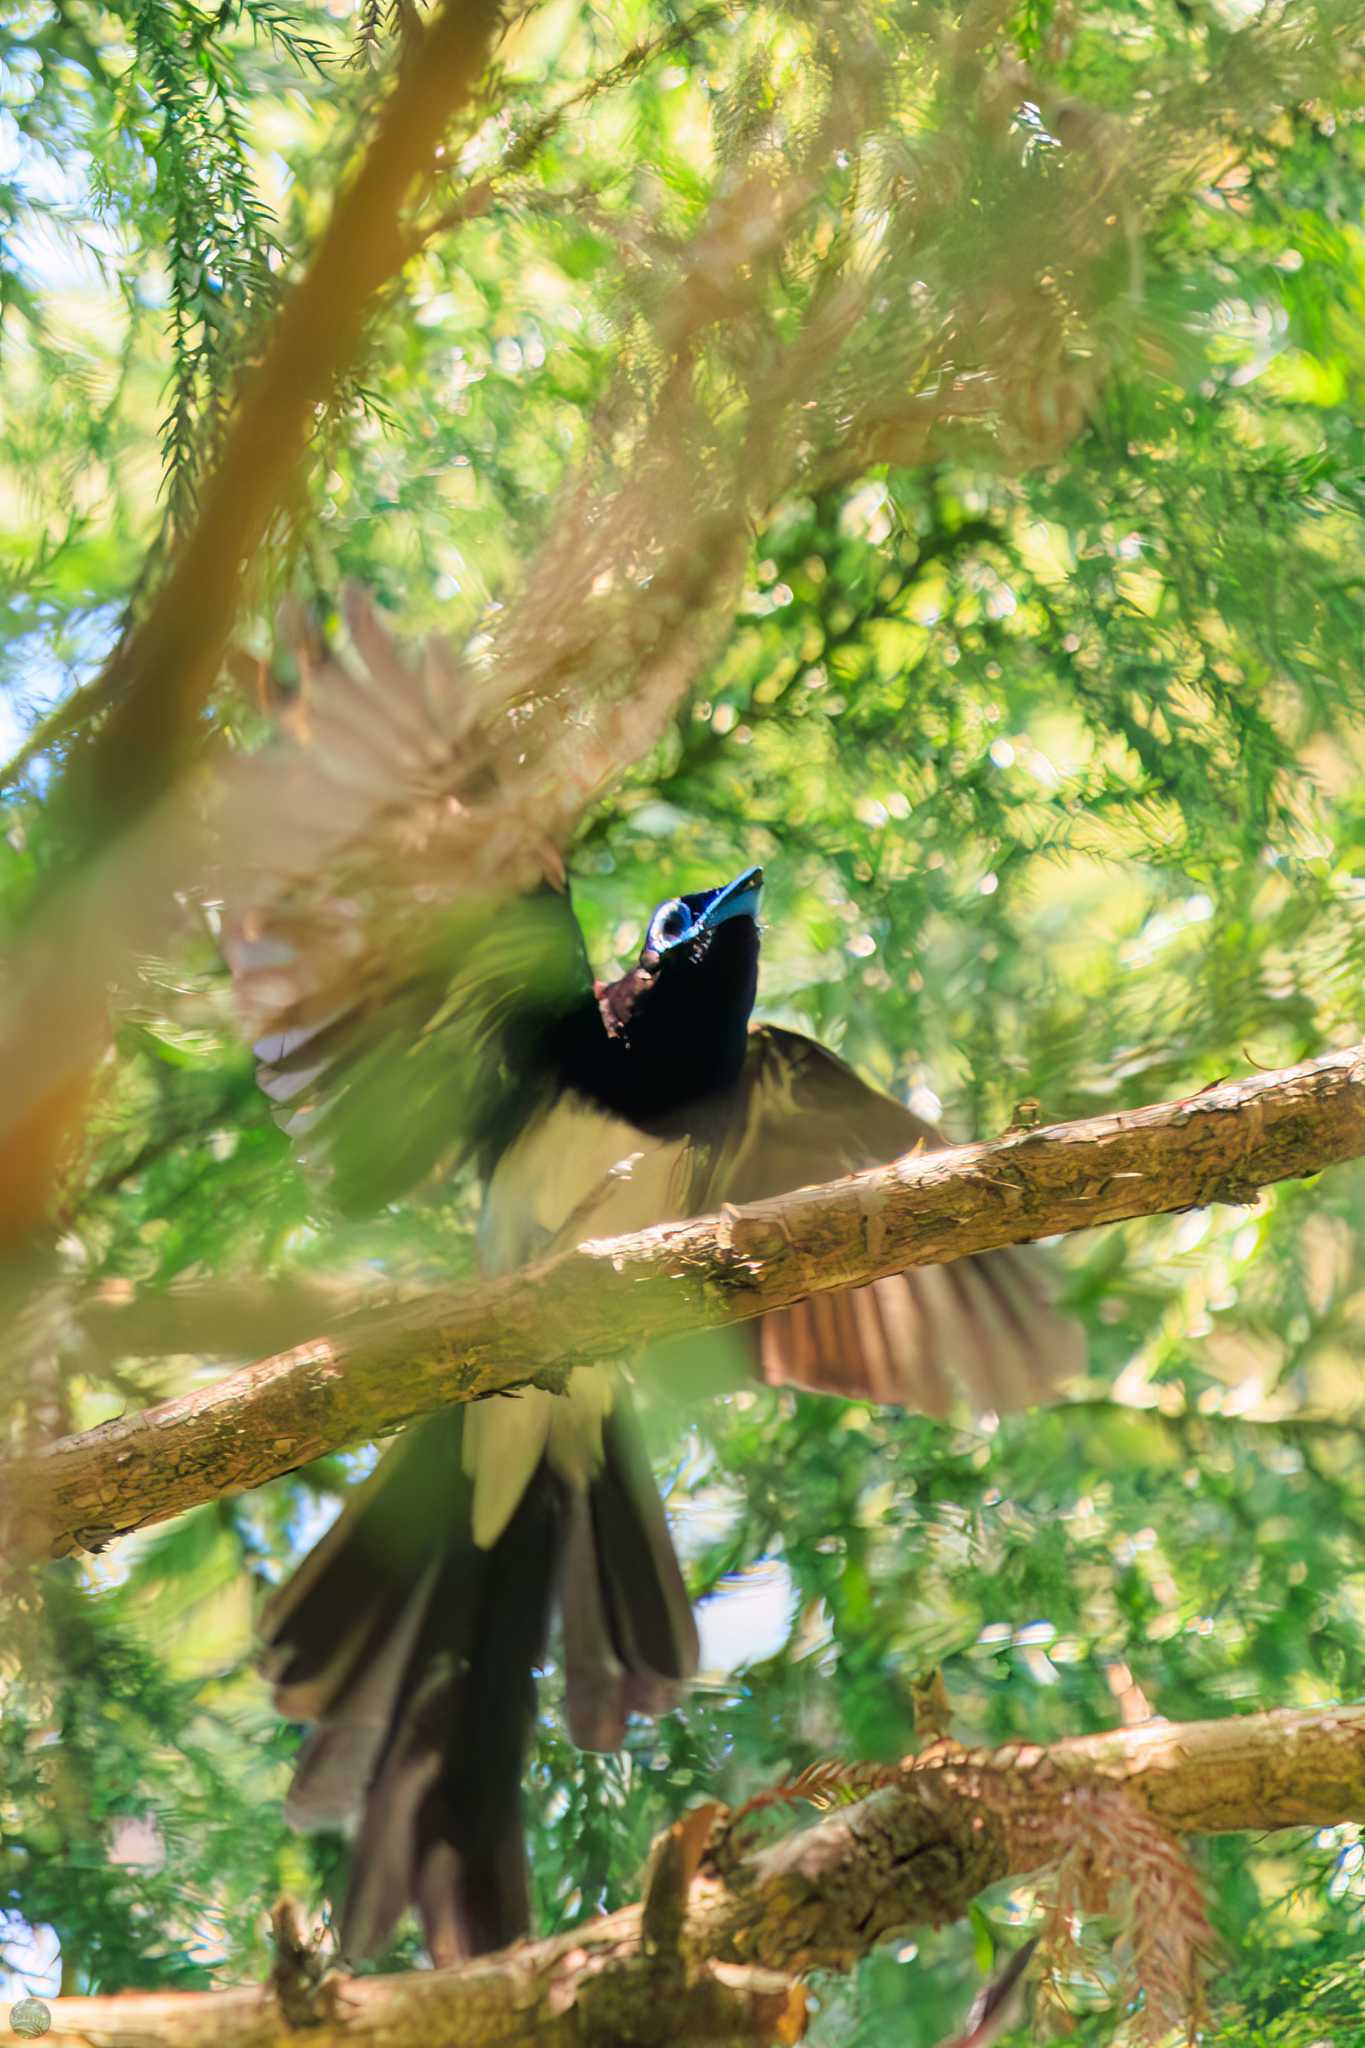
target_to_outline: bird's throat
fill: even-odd
[[[757,987],[758,935],[752,920],[736,918],[712,933],[702,945],[657,959],[650,955],[619,980],[597,987],[591,1015],[586,1008],[566,1035],[562,1080],[609,1111],[648,1131],[673,1122],[690,1107],[734,1086],[743,1068],[749,1019]]]

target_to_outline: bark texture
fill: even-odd
[[[359,1309],[339,1318],[329,1332],[228,1375],[213,1385],[53,1444],[42,1454],[0,1473],[0,1499],[9,1503],[6,1543],[12,1555],[44,1556],[93,1547],[227,1493],[248,1489],[343,1446],[388,1432],[437,1407],[530,1382],[558,1390],[575,1362],[603,1359],[691,1329],[743,1320],[823,1291],[849,1287],[910,1267],[1137,1216],[1254,1199],[1257,1188],[1365,1154],[1365,1044],[1296,1067],[1219,1085],[1187,1099],[1003,1136],[1000,1140],[903,1158],[883,1168],[715,1215],[594,1242],[486,1285]]]
[[[1037,1748],[976,1752],[944,1740],[908,1761],[869,1797],[752,1854],[718,1808],[685,1818],[656,1846],[643,1902],[552,1940],[530,1943],[455,1969],[358,1980],[330,1979],[313,1991],[276,1986],[211,1993],[53,2000],[50,2048],[275,2048],[306,2033],[312,2048],[383,2042],[390,2048],[459,2042],[461,2048],[505,2048],[532,2042],[558,2048],[797,2042],[807,2023],[800,1976],[812,1967],[846,1969],[890,1933],[958,1918],[984,1884],[1038,1867],[1041,1841],[1050,1857],[1065,1854],[1095,1797],[1129,1802],[1136,1814],[1192,1834],[1365,1820],[1365,1705],[1316,1711],[1286,1711],[1182,1725],[1159,1722]]]

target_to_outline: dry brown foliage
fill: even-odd
[[[891,1787],[920,1789],[934,1801],[946,1795],[980,1807],[1005,1825],[1007,1866],[1015,1873],[1040,1873],[1032,1882],[1043,1913],[1041,1948],[1044,1964],[1040,1996],[1055,2022],[1066,2024],[1065,1980],[1085,1968],[1084,1921],[1088,1915],[1116,1920],[1117,2000],[1136,2007],[1131,2028],[1133,2040],[1155,2043],[1182,2026],[1193,2036],[1203,2014],[1203,1971],[1215,1944],[1198,1880],[1178,1839],[1115,1778],[1077,1776],[1057,1768],[1042,1749],[1020,1744],[989,1751],[969,1751],[945,1739],[894,1766],[823,1759],[747,1800],[718,1824],[708,1854],[725,1871],[741,1862],[746,1848],[739,1830],[751,1818],[803,1803],[825,1811]]]

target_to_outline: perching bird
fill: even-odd
[[[454,1408],[411,1429],[268,1608],[265,1658],[283,1713],[314,1724],[291,1791],[290,1817],[305,1827],[360,1816],[339,1941],[348,1956],[376,1949],[407,1905],[417,1905],[436,1962],[505,1945],[529,1925],[519,1790],[535,1715],[534,1673],[558,1611],[570,1731],[581,1747],[617,1747],[629,1714],[667,1707],[695,1668],[698,1644],[689,1603],[618,1367],[578,1367],[565,1397],[534,1390]],[[637,965],[612,984],[594,984],[567,893],[548,885],[454,936],[459,973],[437,1005],[419,971],[389,996],[381,1017],[300,1000],[261,1051],[264,1082],[351,1205],[390,1200],[445,1151],[475,1157],[484,1175],[481,1261],[494,1274],[569,1244],[817,1184],[943,1139],[807,1037],[771,1026],[749,1027],[758,979],[761,872],[753,867],[726,886],[667,900],[651,916]],[[941,1413],[960,1389],[978,1409],[1017,1407],[1044,1398],[1080,1364],[1078,1331],[1052,1308],[1029,1254],[1003,1250],[813,1298],[744,1326],[764,1380]],[[406,1064],[392,1055],[393,1031],[407,1031]]]
[[[758,977],[760,873],[658,907],[636,966],[614,984],[595,985],[564,881],[563,853],[582,810],[640,738],[638,701],[581,691],[572,663],[530,688],[518,664],[470,665],[436,642],[414,663],[354,592],[344,606],[350,646],[344,659],[298,632],[299,691],[283,713],[292,741],[236,761],[220,787],[221,939],[277,1114],[342,1210],[372,1213],[472,1164],[483,1181],[482,1264],[497,1273],[560,1246],[825,1181],[942,1140],[807,1037],[749,1023]],[[693,1619],[618,1365],[577,1368],[565,1397],[532,1390],[454,1408],[409,1430],[266,1611],[263,1655],[283,1712],[315,1727],[301,1754],[288,1809],[299,1825],[357,1823],[340,1946],[350,1956],[374,1950],[412,1903],[438,1962],[505,1944],[529,1921],[519,1787],[535,1714],[534,1672],[558,1612],[570,1732],[586,1747],[615,1747],[631,1711],[654,1712],[676,1699],[698,1655]],[[765,1380],[942,1413],[958,1389],[980,1410],[1042,1399],[1081,1365],[1079,1332],[1053,1310],[1027,1253],[997,1252],[807,1301],[739,1328]]]

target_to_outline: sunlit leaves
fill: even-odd
[[[971,294],[1003,238],[975,214],[1004,190],[1018,253],[1015,359],[977,424],[932,447],[872,438],[866,474],[809,475],[761,524],[726,641],[660,747],[581,829],[574,894],[599,971],[630,957],[650,904],[761,858],[769,874],[762,1001],[961,1134],[997,1132],[1028,1099],[1047,1117],[1134,1104],[1358,1038],[1365,953],[1360,661],[1365,137],[1352,67],[1265,123],[1255,84],[1221,72],[1229,117],[1145,230],[1116,190],[1093,329],[1073,277],[1030,273],[1029,210],[1071,192],[1067,120],[1131,113],[1143,93],[1208,82],[1245,10],[1140,0],[1091,11],[1029,2],[999,32],[1040,84],[966,135],[933,114],[943,14],[851,10],[848,28],[895,46],[876,161],[833,165],[764,313],[708,371],[722,405],[754,337],[796,327],[835,260],[882,266],[888,299],[846,368],[847,431],[900,415],[912,319],[966,306],[945,374],[977,370],[992,312]],[[1343,1170],[1244,1210],[1134,1225],[1061,1248],[1062,1281],[1091,1338],[1093,1398],[1044,1416],[952,1427],[756,1391],[713,1400],[705,1364],[650,1419],[696,1587],[716,1608],[771,1586],[763,1655],[734,1658],[619,1760],[584,1759],[564,1739],[551,1667],[531,1792],[537,1910],[555,1926],[632,1895],[652,1832],[701,1795],[739,1800],[827,1755],[893,1759],[915,1740],[912,1685],[940,1666],[959,1733],[980,1742],[1102,1728],[1127,1709],[1194,1717],[1365,1692],[1365,1478],[1355,1433],[1365,1335],[1365,1183]],[[451,143],[424,202],[403,284],[376,312],[358,373],[323,418],[289,532],[258,566],[255,649],[286,587],[330,614],[353,576],[414,629],[477,637],[515,581],[573,464],[651,396],[647,311],[735,165],[766,136],[779,181],[822,102],[808,9],[678,18],[635,1],[608,14],[568,5],[520,16],[501,60],[499,114]],[[351,66],[353,20],[301,3],[75,5],[4,23],[0,663],[21,728],[112,640],[167,501],[181,519],[270,296],[315,235],[401,43],[383,25]],[[73,1987],[233,1980],[262,1969],[262,1910],[282,1883],[321,1909],[343,1850],[285,1838],[279,1806],[292,1746],[248,1666],[250,1598],[317,1534],[350,1470],[340,1460],[246,1501],[230,1501],[57,1581],[21,1666],[5,1663],[3,1906],[59,1928]],[[210,946],[153,965],[107,1069],[56,1255],[61,1285],[85,1297],[300,1271],[446,1281],[473,1266],[470,1189],[344,1227],[298,1170],[256,1091]],[[1294,2048],[1358,2025],[1358,1842],[1207,1844],[1200,1862],[1229,1957],[1210,2040]],[[822,1996],[819,2041],[925,2048],[959,2023],[976,1983],[976,1944],[1033,1912],[1025,1889],[986,1900],[979,1924],[901,1944]],[[109,1360],[58,1331],[69,1420],[83,1424],[191,1383],[197,1359]],[[4,911],[26,900],[46,851],[42,759],[5,813]],[[884,242],[912,178],[932,203],[979,202],[959,239]],[[1113,2040],[1117,1980],[1100,1939],[1074,1995],[1084,2041]],[[257,738],[259,706],[224,698],[228,743]]]

